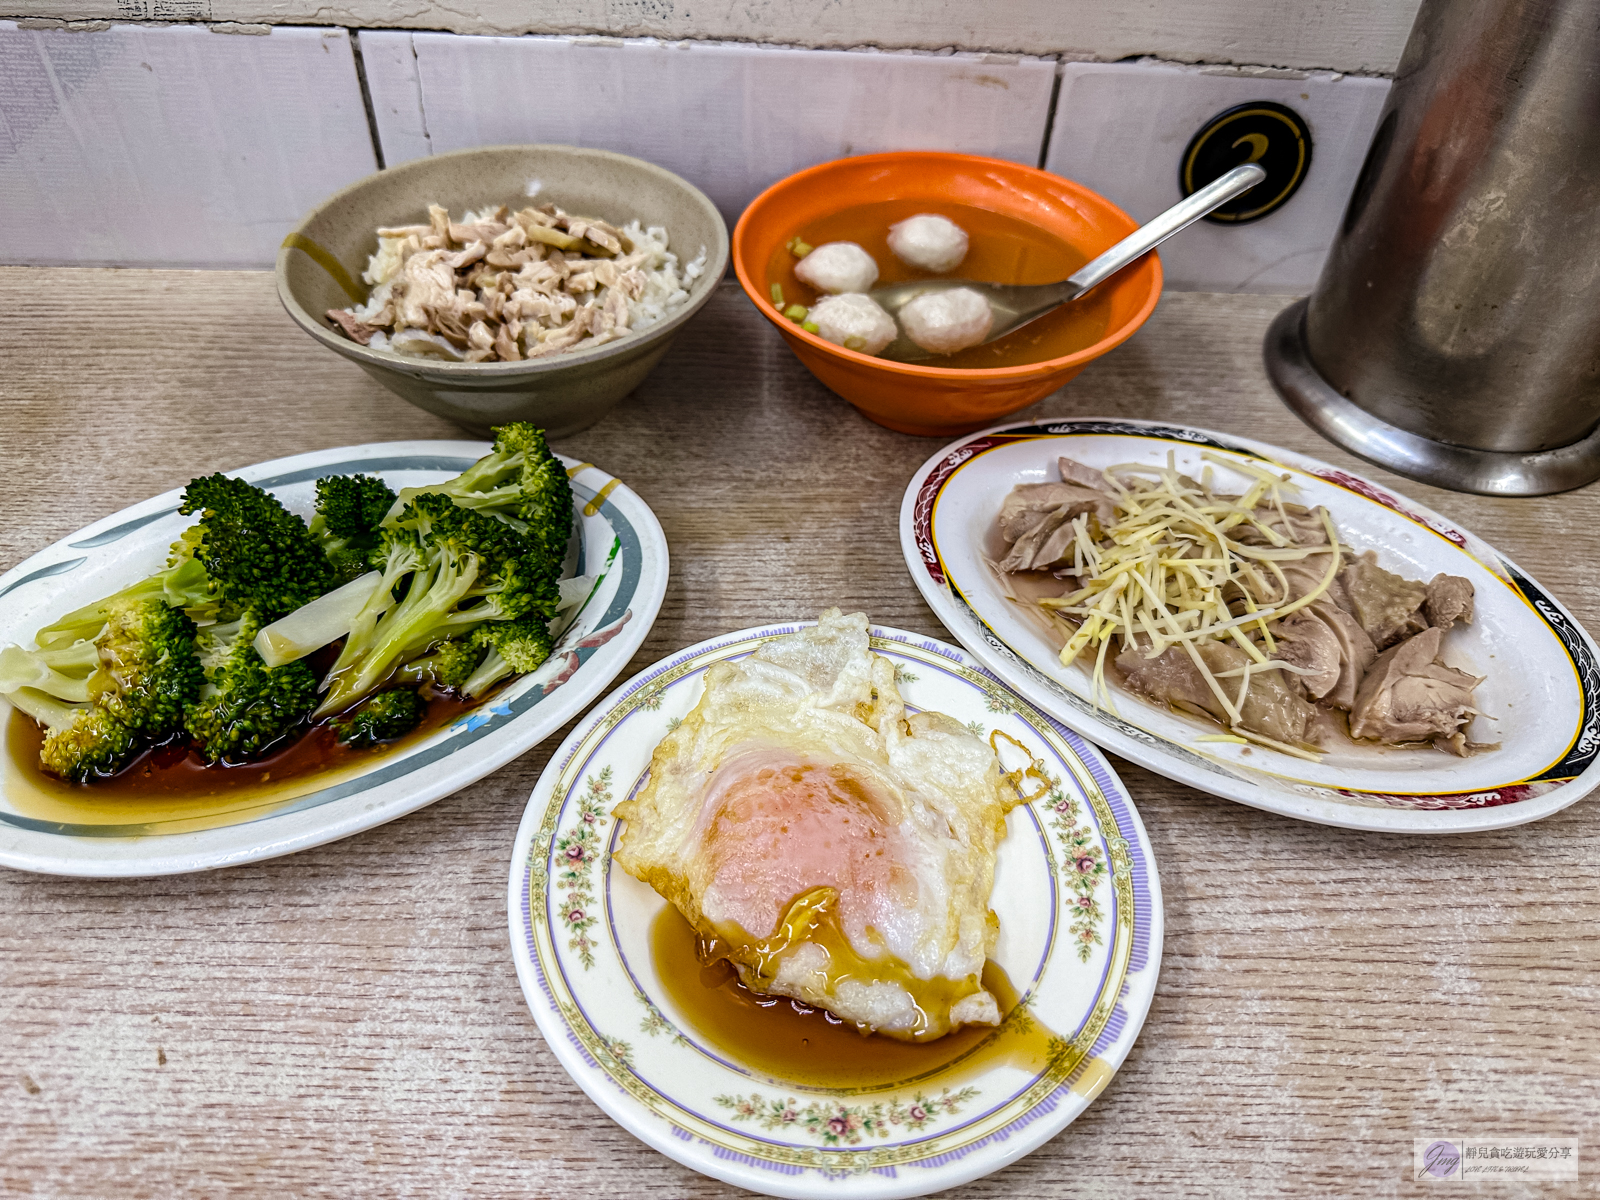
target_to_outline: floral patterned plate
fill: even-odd
[[[1154,995],[1164,922],[1156,868],[1142,824],[1120,781],[1096,749],[1015,695],[962,651],[941,642],[891,629],[873,628],[872,649],[893,661],[908,708],[946,712],[991,739],[1007,769],[1034,768],[1038,798],[1010,814],[991,903],[1002,923],[994,958],[1023,999],[977,1049],[931,1072],[869,1088],[821,1088],[775,1077],[719,1051],[675,1004],[652,957],[649,929],[667,902],[611,863],[620,824],[609,813],[643,784],[655,745],[698,701],[704,669],[802,628],[791,624],[742,631],[688,649],[638,675],[595,708],[556,752],[530,798],[513,850],[508,896],[512,952],[524,994],[549,1046],[579,1085],[615,1120],[654,1148],[696,1170],[755,1191],[785,1197],[906,1197],[944,1189],[995,1171],[1034,1149],[1070,1123],[1099,1093],[1131,1049]],[[1033,1059],[984,1054],[1009,1037],[1028,1037],[1045,1050]]]
[[[596,584],[543,667],[511,683],[461,719],[413,742],[401,742],[340,770],[304,775],[273,788],[151,803],[129,813],[126,803],[96,803],[93,788],[74,789],[65,796],[40,790],[0,745],[0,866],[62,875],[133,877],[212,869],[286,854],[357,833],[414,811],[487,775],[565,725],[614,679],[646,637],[661,603],[668,575],[668,546],[653,513],[634,492],[594,465],[563,458],[572,481],[578,531],[568,565],[572,573],[596,576]],[[50,619],[137,580],[164,563],[172,540],[194,520],[176,513],[181,493],[175,490],[121,511],[69,536],[0,576],[0,644],[31,644],[33,632]],[[318,451],[230,471],[265,488],[302,516],[313,512],[315,479],[331,474],[368,473],[382,477],[395,489],[444,481],[465,469],[491,448],[486,441],[386,442]],[[0,699],[0,743],[13,731],[11,707]]]
[[[1099,745],[1189,786],[1282,815],[1349,828],[1412,833],[1457,833],[1506,827],[1543,817],[1577,801],[1600,783],[1600,650],[1568,611],[1502,553],[1437,514],[1366,479],[1305,456],[1249,439],[1153,422],[1085,419],[999,425],[951,443],[927,461],[907,486],[901,510],[901,548],[914,581],[943,623],[985,666],[1029,699]],[[1476,617],[1450,631],[1442,649],[1446,661],[1481,677],[1471,739],[1502,747],[1460,759],[1434,750],[1331,747],[1316,764],[1269,749],[1196,740],[1219,729],[1118,690],[1113,713],[1092,701],[1089,675],[1081,663],[1062,669],[1057,644],[1004,593],[983,559],[1000,548],[989,541],[1002,502],[1015,484],[1057,479],[1056,458],[1066,455],[1095,468],[1124,463],[1163,464],[1171,453],[1179,470],[1196,477],[1209,465],[1227,487],[1230,460],[1289,474],[1303,504],[1324,506],[1356,551],[1376,550],[1380,564],[1413,579],[1429,580],[1440,572],[1466,577],[1475,585]],[[1232,481],[1241,493],[1249,478],[1240,472]]]

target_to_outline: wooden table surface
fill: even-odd
[[[86,881],[0,871],[0,1184],[7,1194],[60,1197],[321,1196],[723,1197],[742,1194],[649,1150],[602,1115],[557,1065],[524,1006],[509,953],[504,895],[509,846],[531,788],[564,731],[478,784],[392,824],[292,857],[204,874],[137,881]],[[1413,1136],[1575,1135],[1600,1148],[1600,809],[1593,800],[1507,832],[1420,840],[1308,825],[1223,801],[1113,759],[1138,804],[1159,862],[1167,929],[1160,985],[1141,1038],[1114,1081],[1079,1120],[1028,1158],[957,1193],[970,1197],[1409,1196]],[[452,425],[407,406],[296,330],[280,310],[269,274],[0,268],[0,571],[90,521],[207,472],[315,449],[376,440],[460,436]],[[655,509],[674,561],[664,607],[628,674],[683,646],[728,630],[840,606],[913,631],[948,637],[916,592],[899,552],[896,522],[905,481],[939,443],[879,429],[813,381],[737,290],[725,285],[639,392],[559,449],[617,473]],[[1600,620],[1600,488],[1534,501],[1462,496],[1387,477],[1324,443],[1279,405],[1264,376],[1258,347],[1281,298],[1168,294],[1143,332],[1028,413],[1166,418],[1258,437],[1375,474],[1502,547],[1594,630]],[[1600,1195],[1600,1170],[1586,1166],[1582,1183],[1494,1187],[1494,1195]]]

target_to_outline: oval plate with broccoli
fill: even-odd
[[[532,426],[507,426],[495,440],[385,443],[315,452],[206,477],[91,524],[0,576],[0,866],[83,876],[139,876],[207,869],[281,855],[344,837],[413,811],[483,777],[563,726],[607,686],[644,640],[660,607],[668,572],[668,547],[654,514],[630,489],[595,466],[555,456]]]

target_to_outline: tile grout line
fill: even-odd
[[[1037,163],[1038,169],[1045,170],[1049,147],[1054,129],[1059,97],[1066,65],[1058,58],[1054,66],[1053,81],[1045,117],[1044,128]]]
[[[411,53],[415,70],[417,102],[423,140],[427,146],[429,156],[434,153],[429,129],[425,98],[423,94],[423,81],[419,55],[416,48],[415,33],[410,33],[408,37],[407,45]]]
[[[443,26],[390,25],[366,27],[369,32],[430,33],[455,37],[506,40],[533,39],[607,45],[648,42],[671,48],[691,44],[745,48],[928,58],[967,57],[1055,61],[1058,73],[1069,63],[1120,65],[1132,63],[1213,69],[1225,76],[1296,79],[1315,74],[1329,74],[1341,77],[1393,79],[1393,71],[1313,65],[1289,66],[1204,57],[1196,58],[1176,57],[1153,50],[1119,53],[1116,57],[1074,56],[1076,52],[1050,49],[999,49],[992,47],[950,45],[942,48],[878,43],[808,43],[725,37],[681,37],[558,30],[512,32],[478,31],[466,32]],[[75,19],[64,17],[45,17],[0,6],[0,21],[11,21],[28,30],[72,32],[103,32],[115,27],[135,26],[145,28],[196,26],[210,29],[243,25],[255,30],[341,27],[320,21],[226,21],[199,17],[139,17],[127,16]]]
[[[355,29],[348,30],[355,69],[376,164],[379,170],[386,169],[385,157],[376,119],[375,111],[364,63],[364,58],[360,40],[360,31]]]

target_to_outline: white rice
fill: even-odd
[[[667,230],[661,226],[643,227],[637,219],[622,227],[622,233],[634,247],[635,252],[648,249],[652,255],[646,273],[646,287],[639,299],[629,301],[631,331],[640,331],[660,322],[688,300],[690,287],[706,272],[707,250],[702,244],[696,257],[683,266],[680,277],[678,256],[670,250]]]

